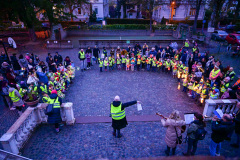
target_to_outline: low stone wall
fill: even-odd
[[[149,36],[153,34],[156,36],[172,36],[173,32],[172,30],[157,30],[153,33],[152,33],[148,30],[70,30],[67,31],[67,36],[81,36],[85,37],[90,36]]]
[[[86,46],[93,46],[97,45],[99,48],[106,47],[108,49],[115,48],[119,46],[122,46],[120,47],[125,48],[129,46],[127,45],[134,45],[138,43],[141,45],[144,45],[142,44],[147,43],[149,47],[150,46],[161,45],[163,47],[167,47],[165,46],[170,45],[171,42],[177,42],[179,47],[180,47],[184,44],[182,43],[186,40],[166,40],[168,39],[160,40],[110,40],[104,39],[106,40],[79,40],[79,48],[86,48]],[[127,43],[127,41],[129,42],[131,43]]]
[[[15,154],[19,154],[20,150],[21,149],[22,149],[32,134],[35,128],[42,123],[47,123],[47,115],[45,115],[44,111],[46,107],[48,104],[44,103],[40,103],[35,107],[28,107],[26,110],[17,120],[10,128],[0,139],[0,141],[2,145],[4,150]],[[67,125],[73,125],[75,122],[75,120],[72,107],[74,103],[63,103],[61,106],[61,114],[62,120],[66,122]]]
[[[215,111],[217,109],[221,109],[223,113],[232,114],[237,112],[238,108],[237,109],[236,105],[238,101],[237,99],[221,99],[213,100],[209,99],[205,101],[205,108],[204,106],[203,116],[208,117],[212,117],[214,116],[213,111]]]

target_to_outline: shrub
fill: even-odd
[[[126,19],[111,18],[107,18],[106,20],[107,24],[149,24],[150,22],[150,20],[148,19],[130,19],[124,18]]]

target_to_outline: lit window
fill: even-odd
[[[81,8],[78,8],[78,14],[81,14]]]
[[[173,8],[173,10],[172,15],[175,16],[176,14],[176,8]]]
[[[195,16],[196,12],[196,9],[192,9],[194,8],[190,9],[189,15],[191,16]]]

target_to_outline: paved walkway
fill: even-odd
[[[137,111],[136,105],[126,109],[127,116],[141,116],[154,115],[156,111],[168,116],[173,109],[181,110],[181,113],[197,111],[201,113],[203,108],[198,106],[184,93],[178,90],[176,80],[170,76],[161,73],[135,72],[116,71],[109,73],[99,73],[97,65],[87,72],[77,72],[75,81],[68,92],[64,101],[70,101],[74,103],[74,111],[75,117],[82,118],[92,116],[109,116],[110,102],[113,100],[114,96],[118,94],[123,102],[131,101],[136,99],[142,101],[143,105],[143,111]],[[82,124],[77,124],[73,126],[68,126],[64,127],[61,133],[57,136],[53,131],[53,126],[43,125],[37,129],[23,151],[23,156],[35,159],[75,159],[114,158],[156,157],[160,156],[164,156],[164,151],[166,146],[164,140],[165,130],[159,122],[129,122],[129,126],[123,130],[124,137],[120,139],[116,139],[111,136],[111,128],[110,123]],[[78,48],[65,50],[61,49],[48,50],[37,46],[27,46],[24,52],[33,52],[39,55],[40,59],[45,60],[48,52],[53,54],[57,50],[64,58],[67,54],[75,62],[76,66],[80,66],[77,57]],[[2,101],[0,101],[0,125],[0,134],[4,134],[18,117],[16,111],[11,111],[3,107]],[[236,67],[235,71],[239,74],[239,58],[233,58],[221,53],[215,57],[222,59],[224,65],[230,65]],[[197,152],[198,155],[207,155],[211,130],[208,124],[208,135],[204,141],[199,142],[199,148]],[[240,156],[239,150],[233,149],[229,147],[230,142],[224,142],[222,151],[222,155],[231,157]],[[181,152],[186,150],[186,145],[184,144],[177,149],[177,155],[181,155]],[[209,48],[212,53],[217,52],[217,49]],[[232,141],[236,138],[234,134]],[[220,51],[224,51],[223,47]]]
[[[140,116],[145,115],[154,115],[156,111],[168,116],[174,109],[181,111],[181,114],[188,112],[202,112],[203,108],[198,106],[185,94],[177,89],[177,82],[169,75],[161,73],[155,73],[143,71],[137,72],[116,71],[100,73],[96,64],[92,69],[85,72],[77,72],[76,78],[66,96],[66,101],[71,101],[74,105],[74,111],[75,117],[89,118],[91,116],[109,116],[110,103],[113,99],[115,95],[119,95],[124,103],[125,102],[137,99],[143,102],[143,111],[137,111],[136,105],[130,107],[126,109],[127,116],[131,116],[136,115]],[[129,122],[129,126],[122,130],[124,137],[120,139],[114,138],[111,134],[112,129],[110,123],[75,124],[74,126],[66,126],[57,136],[53,130],[53,126],[47,125],[43,125],[37,129],[23,151],[23,156],[35,159],[89,159],[106,158],[110,159],[129,158],[154,157],[165,156],[164,151],[166,147],[164,139],[166,129],[158,122]],[[210,140],[210,134],[211,132],[210,125],[208,125],[208,134],[205,140],[199,142],[199,148],[197,152],[198,155],[208,155],[208,147]],[[229,142],[224,142],[222,151],[222,155],[233,157],[239,155],[237,151],[229,147]],[[177,148],[177,155],[180,155],[186,148],[186,143]]]

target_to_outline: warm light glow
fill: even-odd
[[[201,99],[201,103],[203,103],[204,99],[202,97]]]
[[[180,82],[178,85],[178,90],[180,90]]]
[[[175,4],[174,0],[172,3],[173,4]]]

